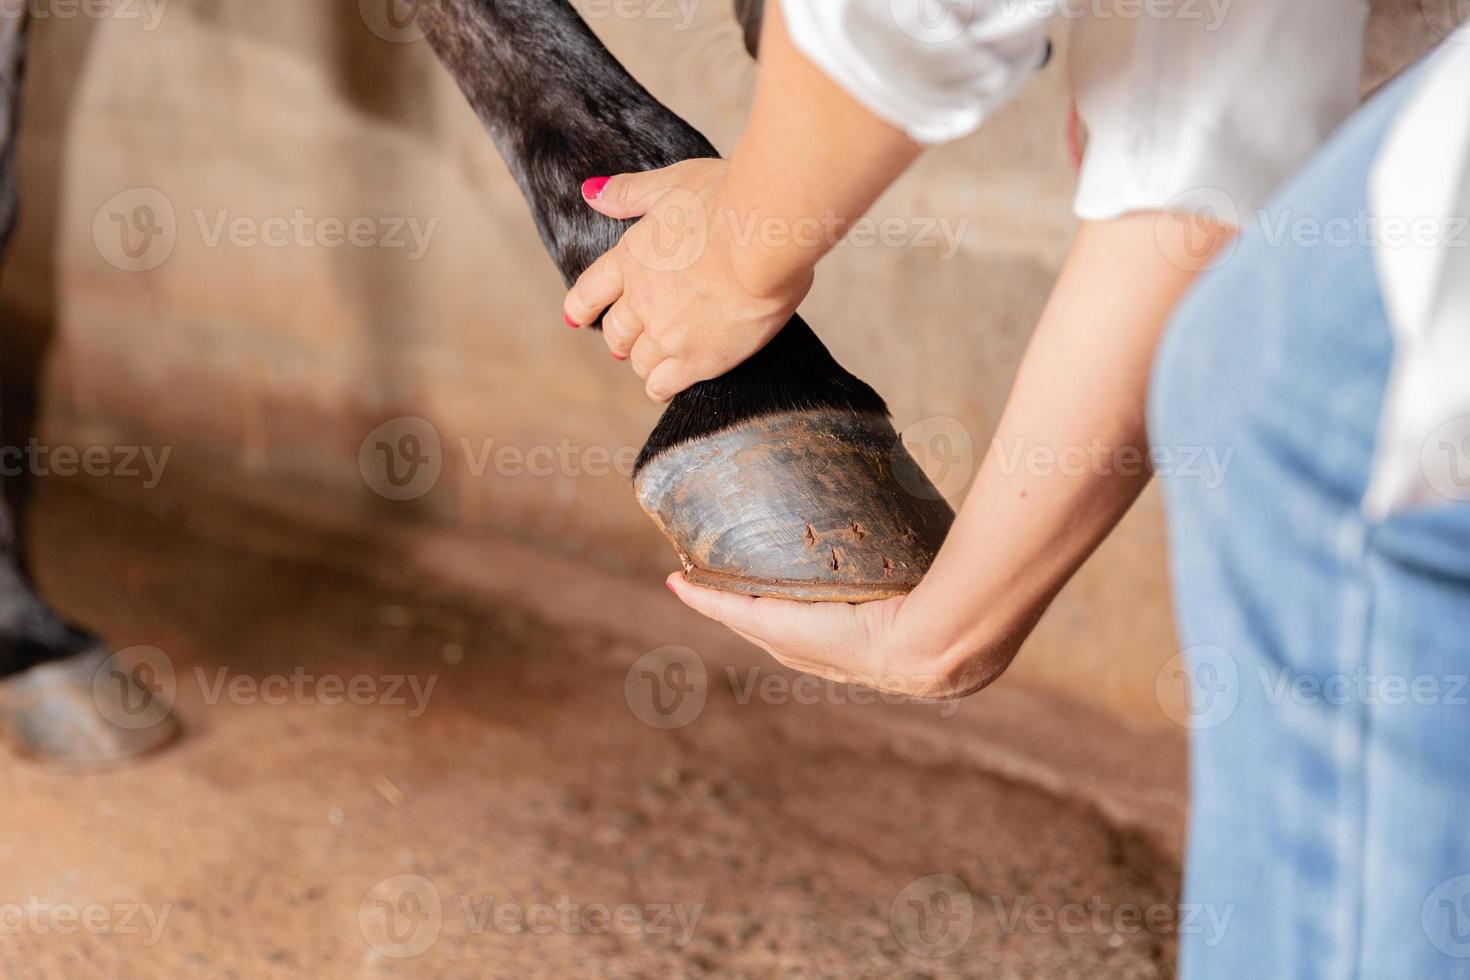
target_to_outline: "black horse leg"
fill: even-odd
[[[673,399],[637,459],[639,500],[677,547],[692,578],[736,590],[810,598],[865,599],[905,591],[917,582],[952,519],[952,513],[899,445],[879,395],[837,363],[804,321],[795,316],[767,346],[724,376],[698,384]],[[544,243],[569,283],[619,238],[628,223],[604,217],[582,202],[579,186],[586,177],[663,167],[684,159],[718,155],[708,141],[650,95],[608,52],[565,0],[419,0],[420,26],[486,126],[527,199]]]
[[[81,767],[114,764],[157,747],[177,733],[174,721],[123,666],[109,661],[110,653],[96,634],[66,621],[38,594],[29,575],[23,551],[23,530],[12,515],[22,515],[30,478],[17,445],[0,445],[2,499],[0,503],[0,733],[22,752],[43,761]],[[16,143],[27,26],[24,0],[0,0],[0,256],[13,236],[18,207]],[[98,672],[105,666],[109,673],[97,684]]]
[[[26,569],[21,532],[11,514],[18,514],[28,493],[30,477],[18,454],[19,446],[6,445],[0,461],[3,466],[3,500],[0,504],[0,679],[44,662],[79,652],[89,644],[86,634],[67,625],[35,594]],[[13,237],[17,216],[16,135],[24,63],[27,20],[24,3],[0,3],[0,257]],[[0,402],[0,411],[11,416],[6,402]]]
[[[564,0],[421,0],[419,13],[429,39],[487,127],[530,204],[544,242],[568,283],[618,240],[627,224],[595,213],[581,200],[580,187],[585,177],[664,167],[684,159],[719,156],[714,147],[688,124],[658,102],[623,69]],[[675,402],[652,433],[637,465],[677,443],[774,411],[810,408],[886,412],[885,404],[870,387],[842,369],[800,317],[794,317],[772,344],[726,376],[705,383]]]

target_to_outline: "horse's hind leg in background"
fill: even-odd
[[[641,504],[674,544],[691,580],[733,591],[798,598],[860,601],[908,592],[925,572],[954,515],[900,444],[880,396],[837,363],[803,320],[795,316],[767,346],[723,377],[700,383],[673,399],[638,457],[635,484]],[[627,223],[601,216],[583,203],[579,187],[586,177],[662,167],[687,158],[718,156],[708,141],[650,95],[608,52],[565,0],[419,0],[420,27],[483,121],[528,201],[543,241],[569,283],[619,238]],[[761,7],[752,0],[741,0],[738,9],[751,47]]]
[[[81,768],[117,764],[164,744],[177,733],[177,724],[160,703],[152,702],[147,688],[130,668],[111,669],[110,653],[98,636],[63,619],[38,593],[28,571],[23,545],[23,502],[28,496],[30,475],[23,463],[22,437],[0,446],[0,489],[4,490],[0,506],[0,734],[22,753],[45,762]],[[26,0],[0,0],[0,256],[13,235],[18,207],[16,140],[26,37]],[[0,412],[13,413],[18,393],[12,389],[0,403]]]

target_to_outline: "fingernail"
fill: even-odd
[[[575,329],[579,327],[580,325],[571,319],[568,314],[564,311],[563,315],[564,317],[564,321],[568,327]]]
[[[677,594],[675,588],[670,580],[666,579],[664,583],[670,592]]]
[[[610,178],[605,176],[590,177],[582,183],[581,192],[585,199],[592,201],[600,199],[603,191]]]
[[[610,352],[611,356],[615,359],[621,361],[627,360],[627,355],[620,355],[615,352]]]

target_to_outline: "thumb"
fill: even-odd
[[[661,196],[680,182],[681,176],[680,164],[661,169],[621,174],[610,177],[591,177],[582,184],[582,194],[587,204],[595,210],[610,217],[622,219],[637,217],[646,213]]]
[[[681,573],[674,573],[666,578],[666,585],[679,599],[696,612],[733,628],[748,628],[752,626],[754,607],[757,600],[750,596],[705,588],[691,583]]]
[[[819,632],[827,630],[823,605],[769,597],[760,598],[703,587],[690,583],[683,574],[675,572],[666,578],[666,585],[682,601],[693,610],[734,630],[762,645],[801,634],[804,628],[814,628]],[[850,607],[839,604],[844,611]]]

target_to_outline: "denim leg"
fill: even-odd
[[[1319,228],[1367,213],[1367,175],[1387,126],[1413,86],[1412,72],[1360,110],[1250,226],[1232,257],[1202,280],[1176,313],[1156,364],[1150,403],[1151,441],[1182,453],[1208,448],[1225,462],[1223,480],[1203,481],[1180,472],[1164,477],[1176,604],[1191,700],[1191,812],[1180,950],[1183,978],[1401,980],[1470,977],[1470,689],[1470,505],[1451,504],[1373,524],[1361,516],[1392,347],[1369,244],[1356,239],[1336,245],[1279,233],[1290,226]]]

